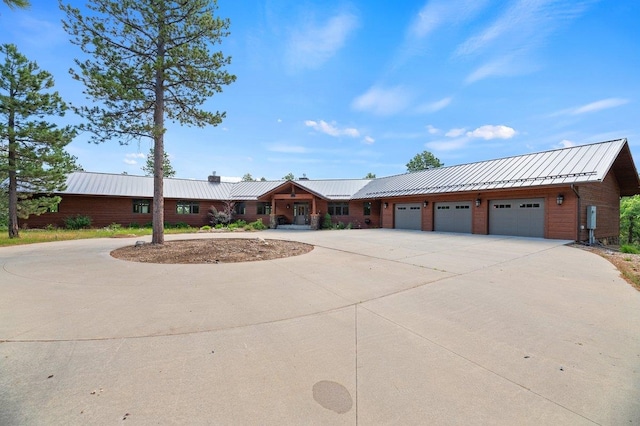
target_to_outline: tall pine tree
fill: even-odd
[[[70,70],[73,76],[84,83],[87,95],[98,106],[79,108],[77,112],[88,121],[84,128],[92,132],[94,143],[117,138],[122,144],[144,137],[153,139],[154,157],[153,244],[164,243],[164,221],[163,174],[165,118],[184,125],[215,126],[222,122],[226,113],[206,111],[200,108],[206,100],[234,81],[235,77],[222,69],[231,62],[222,52],[211,52],[211,48],[228,35],[229,20],[215,17],[216,0],[89,0],[86,15],[69,5],[60,5],[68,17],[62,24],[73,40],[91,59],[75,62],[79,70]]]
[[[8,176],[8,230],[10,238],[19,237],[18,218],[25,218],[33,214],[38,215],[57,205],[61,198],[51,194],[64,188],[67,174],[75,168],[74,159],[63,148],[72,141],[76,130],[70,126],[60,128],[44,119],[54,116],[63,116],[67,107],[57,92],[48,92],[55,85],[51,74],[39,69],[38,65],[19,53],[16,46],[11,44],[0,45],[0,58],[4,58],[4,62],[0,64],[0,151],[3,157],[0,162],[0,176]]]

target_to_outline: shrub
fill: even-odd
[[[353,228],[353,224],[350,222],[346,225],[346,229],[351,229]]]
[[[140,227],[140,225],[139,224],[134,222],[135,223],[130,223],[129,226],[130,229],[139,229]]]
[[[227,213],[222,211],[218,211],[214,206],[211,206],[207,214],[211,225],[215,226],[219,224],[228,224],[231,219],[231,215]]]
[[[336,226],[336,229],[345,229],[345,225],[344,223],[340,221]]]
[[[620,251],[623,253],[636,254],[640,254],[640,250],[636,247],[632,245],[623,245],[620,247]]]
[[[262,230],[267,229],[267,227],[262,221],[260,218],[253,222],[252,222],[249,224],[253,229],[258,230]]]
[[[322,227],[324,229],[330,229],[332,228],[332,224],[331,215],[328,213],[327,212],[324,216]]]
[[[220,223],[215,225],[215,229],[221,229],[225,226],[224,225]]]
[[[91,224],[92,220],[89,216],[81,215],[77,215],[75,216],[71,216],[64,219],[65,227],[66,229],[75,230],[89,228]]]
[[[174,228],[179,229],[188,229],[189,227],[189,225],[187,223],[183,222],[177,222],[174,224]]]
[[[144,224],[143,227],[144,228],[151,228],[153,227],[153,223],[152,222],[148,222]]]
[[[238,228],[239,227],[243,227],[247,225],[247,222],[243,220],[239,220],[235,222]]]
[[[211,226],[207,225],[203,225],[205,226],[200,227],[200,230],[205,231],[211,230]]]

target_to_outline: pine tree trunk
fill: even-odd
[[[164,172],[163,168],[164,150],[164,77],[163,60],[165,53],[165,49],[164,40],[162,36],[162,29],[164,16],[160,16],[159,26],[161,36],[158,38],[157,52],[158,62],[156,65],[155,98],[154,115],[154,186],[153,209],[153,225],[152,244],[164,244],[164,208],[163,185]]]
[[[17,144],[15,134],[15,118],[14,113],[12,110],[9,115],[8,124],[8,141],[8,157],[9,179],[9,184],[8,193],[9,197],[8,214],[8,234],[9,238],[18,238],[19,236],[18,216],[17,207],[18,203],[17,190],[17,171],[16,158]]]

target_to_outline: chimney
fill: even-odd
[[[216,171],[214,171],[213,170],[212,175],[208,176],[208,182],[211,183],[219,183],[221,182],[220,178],[221,177],[216,175]]]

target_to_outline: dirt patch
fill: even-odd
[[[619,252],[616,247],[588,246],[575,244],[574,246],[585,250],[593,252],[603,257],[611,262],[620,272],[622,277],[635,288],[640,291],[640,254],[631,254]]]
[[[205,239],[170,241],[160,245],[155,245],[147,243],[124,247],[111,252],[111,256],[123,260],[148,263],[173,264],[204,264],[231,263],[266,260],[295,256],[307,253],[314,249],[312,245],[297,242],[281,240],[267,240],[260,238],[226,238],[224,239]]]

